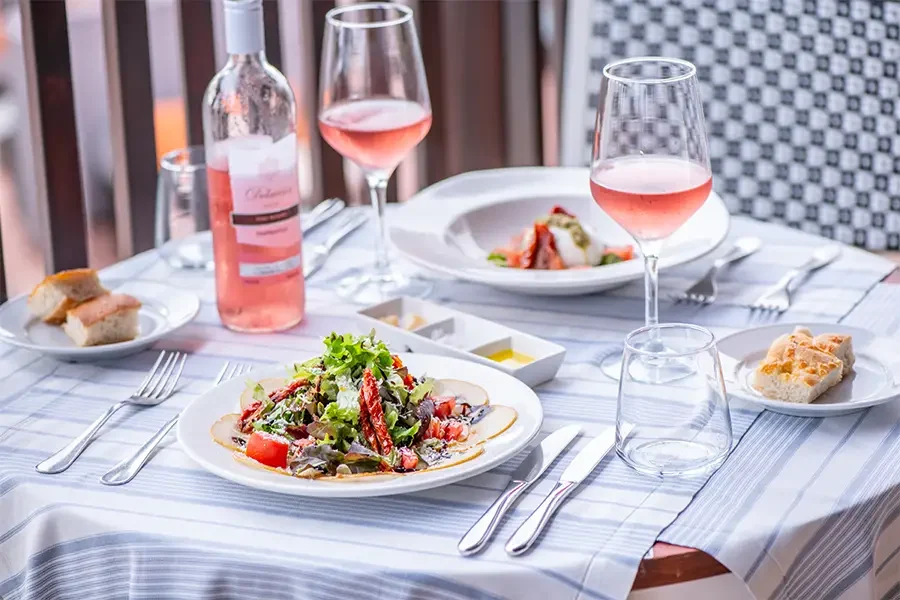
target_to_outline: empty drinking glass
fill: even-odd
[[[630,466],[641,472],[657,476],[689,475],[709,471],[719,466],[730,451],[732,442],[731,421],[720,361],[713,334],[705,328],[687,324],[656,324],[635,330],[626,337],[617,406],[617,454]],[[675,382],[646,375],[655,371],[670,371],[674,368],[685,374]]]
[[[212,270],[214,266],[211,241],[206,169],[204,148],[200,145],[172,151],[162,156],[158,178],[155,232],[155,245],[164,259],[174,268]]]

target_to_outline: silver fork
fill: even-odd
[[[841,248],[835,244],[818,248],[804,264],[787,272],[774,286],[765,292],[749,306],[753,309],[782,313],[786,311],[791,306],[794,289],[794,283],[801,280],[812,272],[829,264],[841,255]]]
[[[187,355],[180,352],[170,352],[162,351],[152,368],[139,387],[130,397],[113,405],[81,434],[60,450],[34,467],[38,472],[48,474],[60,473],[68,469],[87,447],[110,417],[123,407],[130,405],[147,407],[159,404],[172,394],[182,373]]]
[[[761,239],[754,237],[746,237],[738,240],[726,254],[715,261],[704,277],[684,292],[675,298],[676,302],[686,301],[702,304],[711,304],[717,298],[717,277],[722,268],[731,263],[747,257],[759,250],[761,246]]]
[[[132,480],[149,460],[155,449],[168,434],[178,421],[180,412],[162,426],[158,431],[129,458],[122,461],[101,477],[101,483],[108,485],[122,485]],[[248,365],[239,363],[232,366],[230,362],[226,362],[213,384],[216,385],[246,373],[252,368]]]

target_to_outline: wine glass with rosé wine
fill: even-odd
[[[410,279],[395,269],[389,261],[384,214],[388,181],[399,163],[428,134],[432,121],[431,106],[423,62],[412,10],[404,5],[392,3],[367,3],[335,8],[327,12],[320,80],[319,130],[327,143],[341,155],[355,163],[364,173],[377,220],[377,235],[374,266],[370,272],[346,278],[339,283],[336,291],[342,297],[363,304],[377,303],[400,295],[419,297],[427,295],[432,286],[423,280]]]
[[[590,181],[591,193],[598,206],[633,236],[645,261],[645,326],[652,327],[658,325],[658,261],[664,241],[683,225],[706,201],[713,187],[706,131],[695,66],[685,60],[657,57],[639,57],[614,62],[604,67],[594,134]],[[643,380],[670,381],[684,376],[673,367],[674,361],[665,361],[665,367],[649,364],[631,365],[629,375]],[[621,376],[621,356],[614,352],[601,361],[601,370],[615,380]],[[664,354],[663,341],[648,338],[647,344],[654,354]],[[634,372],[646,367],[644,374]]]

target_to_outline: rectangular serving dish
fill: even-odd
[[[397,352],[408,351],[449,356],[481,363],[503,371],[532,387],[553,379],[556,375],[564,359],[566,351],[562,346],[479,317],[423,300],[406,297],[400,297],[359,310],[357,314],[360,324],[365,331],[375,330],[378,337],[386,342]],[[523,354],[535,359],[525,364],[502,363],[487,357],[506,350]],[[395,315],[398,321],[397,326],[381,320]]]

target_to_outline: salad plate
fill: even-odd
[[[143,303],[138,314],[140,332],[138,337],[130,341],[94,346],[78,347],[66,334],[62,328],[44,323],[30,315],[27,305],[27,293],[12,299],[0,306],[0,342],[39,352],[62,361],[76,362],[114,359],[141,351],[165,336],[184,326],[194,318],[200,309],[200,299],[196,294],[159,282],[135,280],[104,280],[103,284],[112,292],[131,295]]]
[[[611,289],[643,277],[643,262],[632,247],[632,237],[595,205],[589,193],[589,170],[585,168],[530,167],[477,171],[455,176],[424,189],[391,214],[390,240],[401,255],[419,266],[434,272],[515,292],[542,295],[579,295]],[[702,207],[666,243],[659,263],[662,270],[700,258],[718,247],[728,233],[730,217],[723,200],[713,191]],[[578,237],[570,238],[573,229],[558,219],[560,209],[577,223]],[[528,250],[539,249],[532,268],[514,268],[528,265]],[[539,252],[545,246],[553,246],[553,252]],[[548,224],[553,240],[542,228]],[[513,260],[505,260],[512,248]]]
[[[228,380],[191,402],[178,418],[178,440],[188,456],[209,472],[242,485],[291,495],[325,497],[365,497],[407,493],[450,484],[477,475],[506,461],[527,446],[540,429],[543,414],[539,398],[521,381],[490,367],[447,357],[416,353],[394,355],[372,335],[358,336],[332,334],[325,339],[325,353],[298,362],[254,371],[250,380]]]
[[[900,352],[895,341],[865,329],[837,324],[781,324],[748,329],[725,337],[717,342],[728,394],[773,412],[802,417],[823,417],[844,415],[900,398]],[[765,358],[770,346],[779,336],[792,333],[798,326],[808,328],[817,334],[826,333],[851,337],[855,358],[852,370],[841,381],[810,403],[791,403],[765,397],[753,387],[754,373],[761,360]]]

